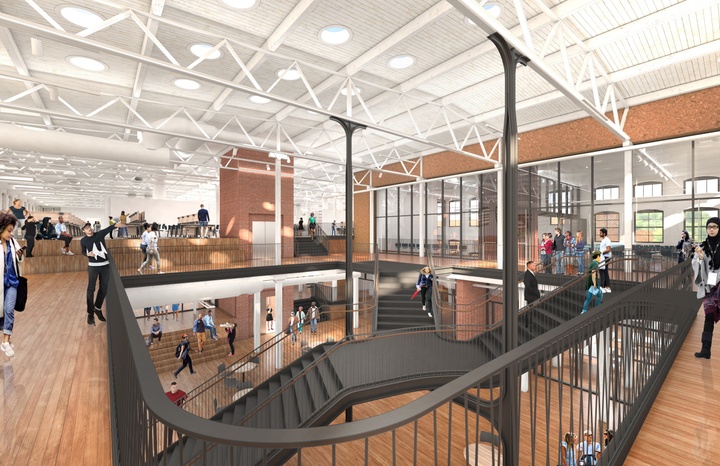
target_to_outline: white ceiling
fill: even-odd
[[[0,122],[41,129],[30,147],[12,147],[0,138],[2,174],[27,178],[16,183],[28,197],[64,207],[104,207],[107,194],[197,200],[214,196],[219,171],[233,146],[288,153],[296,166],[295,192],[320,197],[344,192],[345,133],[327,117],[333,115],[368,125],[368,130],[355,132],[353,169],[383,169],[387,163],[444,150],[497,160],[497,154],[471,154],[462,150],[467,144],[498,137],[504,114],[504,76],[496,48],[486,37],[496,31],[532,61],[518,72],[518,121],[521,131],[591,114],[622,141],[622,111],[629,106],[719,84],[720,4],[717,0],[504,0],[481,2],[474,0],[429,1],[261,0],[250,10],[231,9],[220,0],[130,0],[117,3],[103,0],[18,0],[0,3]],[[138,146],[138,130],[143,134],[142,150],[150,154],[170,153],[166,164],[127,162],[121,149],[106,147],[107,138]],[[79,155],[49,142],[47,131],[81,134],[105,159]],[[61,8],[78,6],[98,14],[105,21],[88,31],[63,18]],[[353,37],[344,45],[332,46],[318,39],[321,28],[332,25],[346,26]],[[101,72],[84,71],[68,63],[70,55],[99,59],[108,69]],[[221,58],[200,61],[188,48],[197,42],[217,46]],[[399,55],[412,55],[415,65],[401,70],[389,68],[387,60]],[[198,90],[181,90],[172,83],[177,78],[191,78],[202,84]],[[277,70],[294,67],[306,80],[279,80]],[[250,102],[252,93],[271,99],[266,105]],[[33,40],[42,44],[42,54],[33,54]],[[502,7],[498,19],[490,15],[493,5]],[[342,95],[339,91],[360,88],[358,95]],[[161,16],[152,15],[152,5],[162,6]],[[618,119],[601,116],[617,109]]]

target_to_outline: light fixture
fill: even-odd
[[[88,71],[99,72],[108,71],[108,66],[104,63],[100,61],[93,58],[82,56],[69,56],[66,60],[71,64],[79,68]]]
[[[137,131],[137,138],[139,143],[142,143],[143,139],[143,132],[141,131]]]
[[[362,89],[357,87],[353,87],[351,95],[357,95],[361,93],[362,91]],[[348,93],[347,88],[345,87],[341,89],[340,92],[343,95],[347,95]]]
[[[339,25],[333,25],[322,28],[319,33],[319,38],[324,42],[331,45],[339,45],[343,44],[347,42],[351,39],[352,35],[351,31],[347,28],[343,26]]]
[[[266,104],[270,102],[270,99],[257,95],[251,95],[249,98],[250,101],[257,104]]]
[[[269,164],[266,164],[266,170],[268,171],[272,170],[271,169]]]
[[[31,52],[33,56],[42,56],[44,55],[44,51],[43,44],[42,40],[36,37],[31,37]]]
[[[214,46],[210,44],[204,43],[197,43],[190,46],[189,49],[191,53],[199,58],[203,58],[203,57],[207,60],[212,60],[220,58],[222,55],[222,51],[218,50],[213,51],[208,54],[208,51],[214,48]]]
[[[231,8],[237,9],[248,10],[253,8],[257,6],[258,2],[257,0],[220,0],[222,4],[223,4]]]
[[[387,64],[390,68],[397,69],[404,69],[414,65],[416,61],[414,57],[410,55],[398,55],[388,60]]]
[[[35,180],[31,177],[16,176],[4,175],[0,175],[0,180],[13,181],[29,182],[33,182]]]
[[[269,152],[267,156],[274,159],[278,159],[281,161],[285,161],[290,162],[290,157],[286,154],[275,152]]]
[[[295,69],[280,69],[275,73],[278,77],[284,80],[292,81],[300,79],[300,73]]]
[[[162,15],[163,9],[165,4],[165,0],[152,0],[151,9],[153,15],[158,16],[158,17]]]
[[[60,14],[68,21],[76,25],[87,29],[101,24],[104,20],[101,16],[89,10],[83,8],[71,6],[67,6],[60,9]]]
[[[47,86],[48,93],[50,101],[55,102],[58,100],[58,88],[54,86]]]
[[[181,89],[188,90],[196,90],[200,88],[201,84],[197,81],[191,79],[183,78],[178,78],[173,81],[173,84],[177,87]]]
[[[319,113],[311,110],[306,110],[307,113],[311,115],[319,115]]]

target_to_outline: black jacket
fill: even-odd
[[[537,278],[533,273],[528,270],[526,270],[524,274],[523,283],[524,281],[524,297],[528,305],[529,304],[539,299],[541,295],[538,286]]]

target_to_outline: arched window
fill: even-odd
[[[695,177],[695,194],[699,194],[716,193],[720,192],[719,187],[720,183],[718,177],[706,176],[700,177]],[[690,194],[692,191],[692,179],[688,179],[684,181],[684,189],[686,194]]]
[[[719,213],[719,209],[709,208],[697,208],[695,209],[688,209],[684,210],[684,229],[689,232],[693,239],[698,242],[703,241],[707,235],[706,232],[705,225],[708,219],[714,217],[718,217]],[[693,213],[694,215],[694,228],[693,225]]]
[[[595,200],[612,200],[619,199],[619,186],[603,186],[595,188]]]
[[[645,182],[641,183],[637,183],[635,186],[635,198],[650,197],[657,197],[662,196],[663,192],[663,187],[662,183],[656,182]]]
[[[664,212],[659,210],[642,210],[636,212],[634,229],[635,235],[635,242],[640,243],[662,243],[664,235]]]
[[[618,242],[620,234],[619,226],[620,214],[616,212],[605,211],[607,212],[596,212],[595,217],[596,237],[599,237],[599,228],[606,228],[608,232],[608,236],[612,242]]]

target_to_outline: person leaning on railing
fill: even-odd
[[[699,245],[695,247],[692,265],[694,271],[695,283],[698,287],[697,297],[703,300],[703,306],[705,314],[705,319],[701,341],[702,347],[700,351],[695,353],[695,357],[700,358],[710,359],[712,339],[715,323],[720,320],[720,287],[718,287],[718,273],[720,273],[720,218],[712,217],[706,222],[707,238]]]

